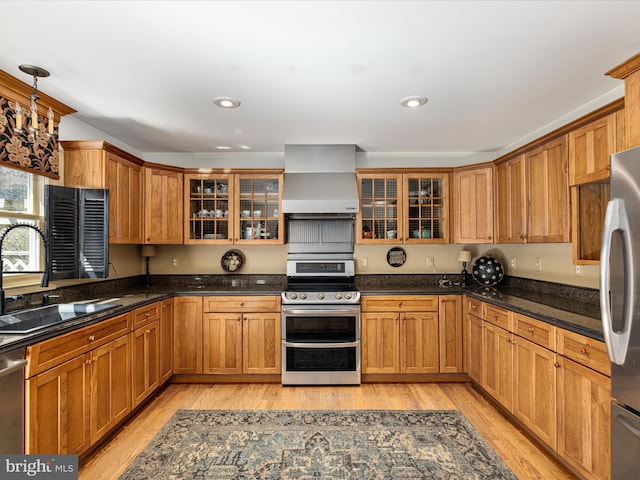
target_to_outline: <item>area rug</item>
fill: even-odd
[[[518,480],[459,411],[356,410],[352,411],[243,411],[221,410],[179,410],[122,474],[120,480],[204,479],[246,480],[293,479],[299,480],[342,479],[466,479],[501,479]]]

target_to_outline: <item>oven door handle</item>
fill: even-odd
[[[325,343],[304,343],[284,342],[282,343],[283,347],[303,348],[314,349],[326,349],[347,348],[351,348],[360,346],[360,341],[354,342],[347,342]]]
[[[316,310],[302,309],[295,309],[283,308],[282,313],[286,315],[324,315],[328,316],[351,315],[356,314],[360,311],[359,307],[355,307],[350,309],[347,308],[343,309],[320,309]]]

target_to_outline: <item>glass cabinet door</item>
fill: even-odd
[[[402,234],[399,230],[401,226],[401,196],[402,175],[393,175],[363,174],[358,177],[359,181],[361,208],[359,218],[357,235],[359,243],[375,242],[396,243]]]
[[[272,243],[283,243],[280,201],[281,195],[282,175],[237,175],[237,206],[236,219],[238,227],[235,241],[248,241]]]
[[[230,220],[231,198],[233,186],[229,176],[214,177],[208,176],[188,176],[187,181],[187,207],[188,222],[185,237],[186,241],[206,241],[214,243],[229,242],[233,239]]]
[[[448,174],[435,174],[426,176],[407,174],[405,178],[405,200],[406,204],[405,219],[405,237],[408,242],[423,242],[444,243],[448,241]]]

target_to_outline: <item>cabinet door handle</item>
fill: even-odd
[[[91,342],[95,341],[95,335],[90,335],[89,337],[89,341]]]
[[[589,351],[585,348],[583,348],[582,347],[581,352],[583,355],[587,356],[589,355]]]
[[[558,362],[554,362],[554,367],[556,368],[560,368],[561,366]]]
[[[534,333],[534,328],[530,327],[529,326],[528,331],[532,336]]]

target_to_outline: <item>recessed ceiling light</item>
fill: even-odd
[[[401,100],[401,106],[408,108],[415,108],[423,106],[427,102],[427,98],[423,96],[410,96]]]
[[[216,146],[216,149],[223,150],[230,150],[231,148],[230,146],[226,146],[220,145],[221,146]]]
[[[218,107],[229,109],[233,109],[239,107],[241,103],[239,100],[229,97],[216,97],[213,101],[215,105],[220,106]]]

